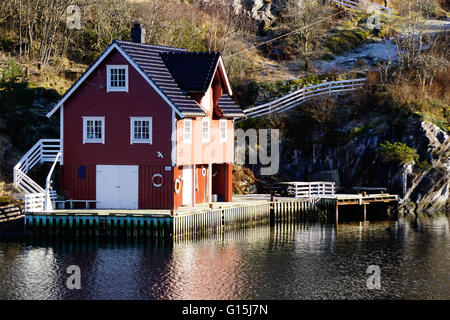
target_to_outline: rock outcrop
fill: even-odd
[[[400,209],[404,211],[424,211],[432,213],[438,211],[449,212],[450,174],[450,139],[448,134],[432,123],[422,120],[415,116],[393,120],[381,115],[376,117],[360,120],[362,124],[366,123],[366,128],[349,138],[344,142],[323,142],[327,131],[321,126],[311,129],[303,128],[306,137],[302,142],[296,141],[297,147],[292,149],[292,139],[287,146],[286,133],[281,133],[282,141],[280,149],[280,171],[276,178],[283,181],[335,181],[339,187],[338,193],[354,193],[353,187],[384,187],[389,192],[401,196]],[[401,142],[416,150],[420,158],[416,161],[404,164],[397,161],[388,161],[384,159],[380,150],[380,144],[386,141],[396,141]],[[355,122],[342,124],[341,132],[351,132],[355,127]],[[256,167],[251,167],[256,174],[261,171]],[[272,177],[256,177],[269,181]],[[303,126],[299,123],[298,128]]]

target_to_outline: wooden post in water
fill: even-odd
[[[337,226],[339,219],[338,207],[338,203],[336,200],[335,211],[335,222]]]
[[[367,212],[366,208],[366,204],[364,202],[363,206],[364,220],[365,223],[366,221],[366,212]]]

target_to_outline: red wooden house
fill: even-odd
[[[68,91],[47,115],[60,114],[60,146],[61,190],[67,199],[92,200],[97,208],[150,209],[175,209],[180,206],[211,202],[214,194],[221,201],[232,201],[232,165],[234,158],[234,119],[243,116],[243,111],[231,100],[232,92],[220,53],[216,52],[190,52],[184,49],[144,44],[138,25],[134,27],[133,42],[114,40],[96,61]],[[18,188],[24,180],[15,172],[15,181]],[[45,141],[40,145],[45,153]],[[55,158],[49,157],[47,162]]]

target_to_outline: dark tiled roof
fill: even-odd
[[[210,85],[215,72],[220,55],[220,52],[187,52],[177,51],[175,52],[167,52],[161,53],[162,58],[171,74],[183,91],[187,92],[206,92]]]
[[[172,76],[161,57],[161,53],[176,52],[186,52],[186,50],[177,48],[153,45],[136,43],[127,41],[115,40],[115,41],[125,52],[152,81],[182,114],[189,115],[203,116],[205,113],[198,103],[194,100],[188,97],[179,86]]]
[[[218,106],[222,112],[224,117],[243,117],[244,115],[243,111],[240,108],[232,99],[228,94],[223,94],[219,100],[218,102]]]

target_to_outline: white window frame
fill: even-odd
[[[105,117],[103,116],[83,116],[83,144],[90,143],[98,143],[105,144]],[[87,121],[101,121],[102,123],[101,135],[101,139],[89,139],[87,136]]]
[[[220,119],[219,122],[219,139],[221,143],[225,143],[227,140],[227,120],[225,119]],[[225,130],[225,134],[223,138],[222,135],[222,126],[224,126]]]
[[[183,142],[187,144],[190,144],[192,141],[192,119],[184,119],[183,122]],[[189,123],[189,134],[187,139],[186,137],[186,131],[187,123]]]
[[[129,77],[128,74],[128,65],[107,65],[107,92],[128,92]],[[124,69],[125,71],[125,86],[123,87],[112,87],[111,84],[111,77],[110,79],[112,69]]]
[[[152,144],[153,126],[152,121],[152,117],[130,117],[130,144],[136,144],[141,143]],[[149,139],[135,139],[134,136],[134,122],[136,121],[149,121]]]
[[[203,118],[202,121],[202,143],[209,143],[210,141],[210,119],[208,118]],[[207,138],[205,138],[204,133],[204,123],[206,123],[208,124],[207,128],[208,128],[207,132],[208,134]]]

